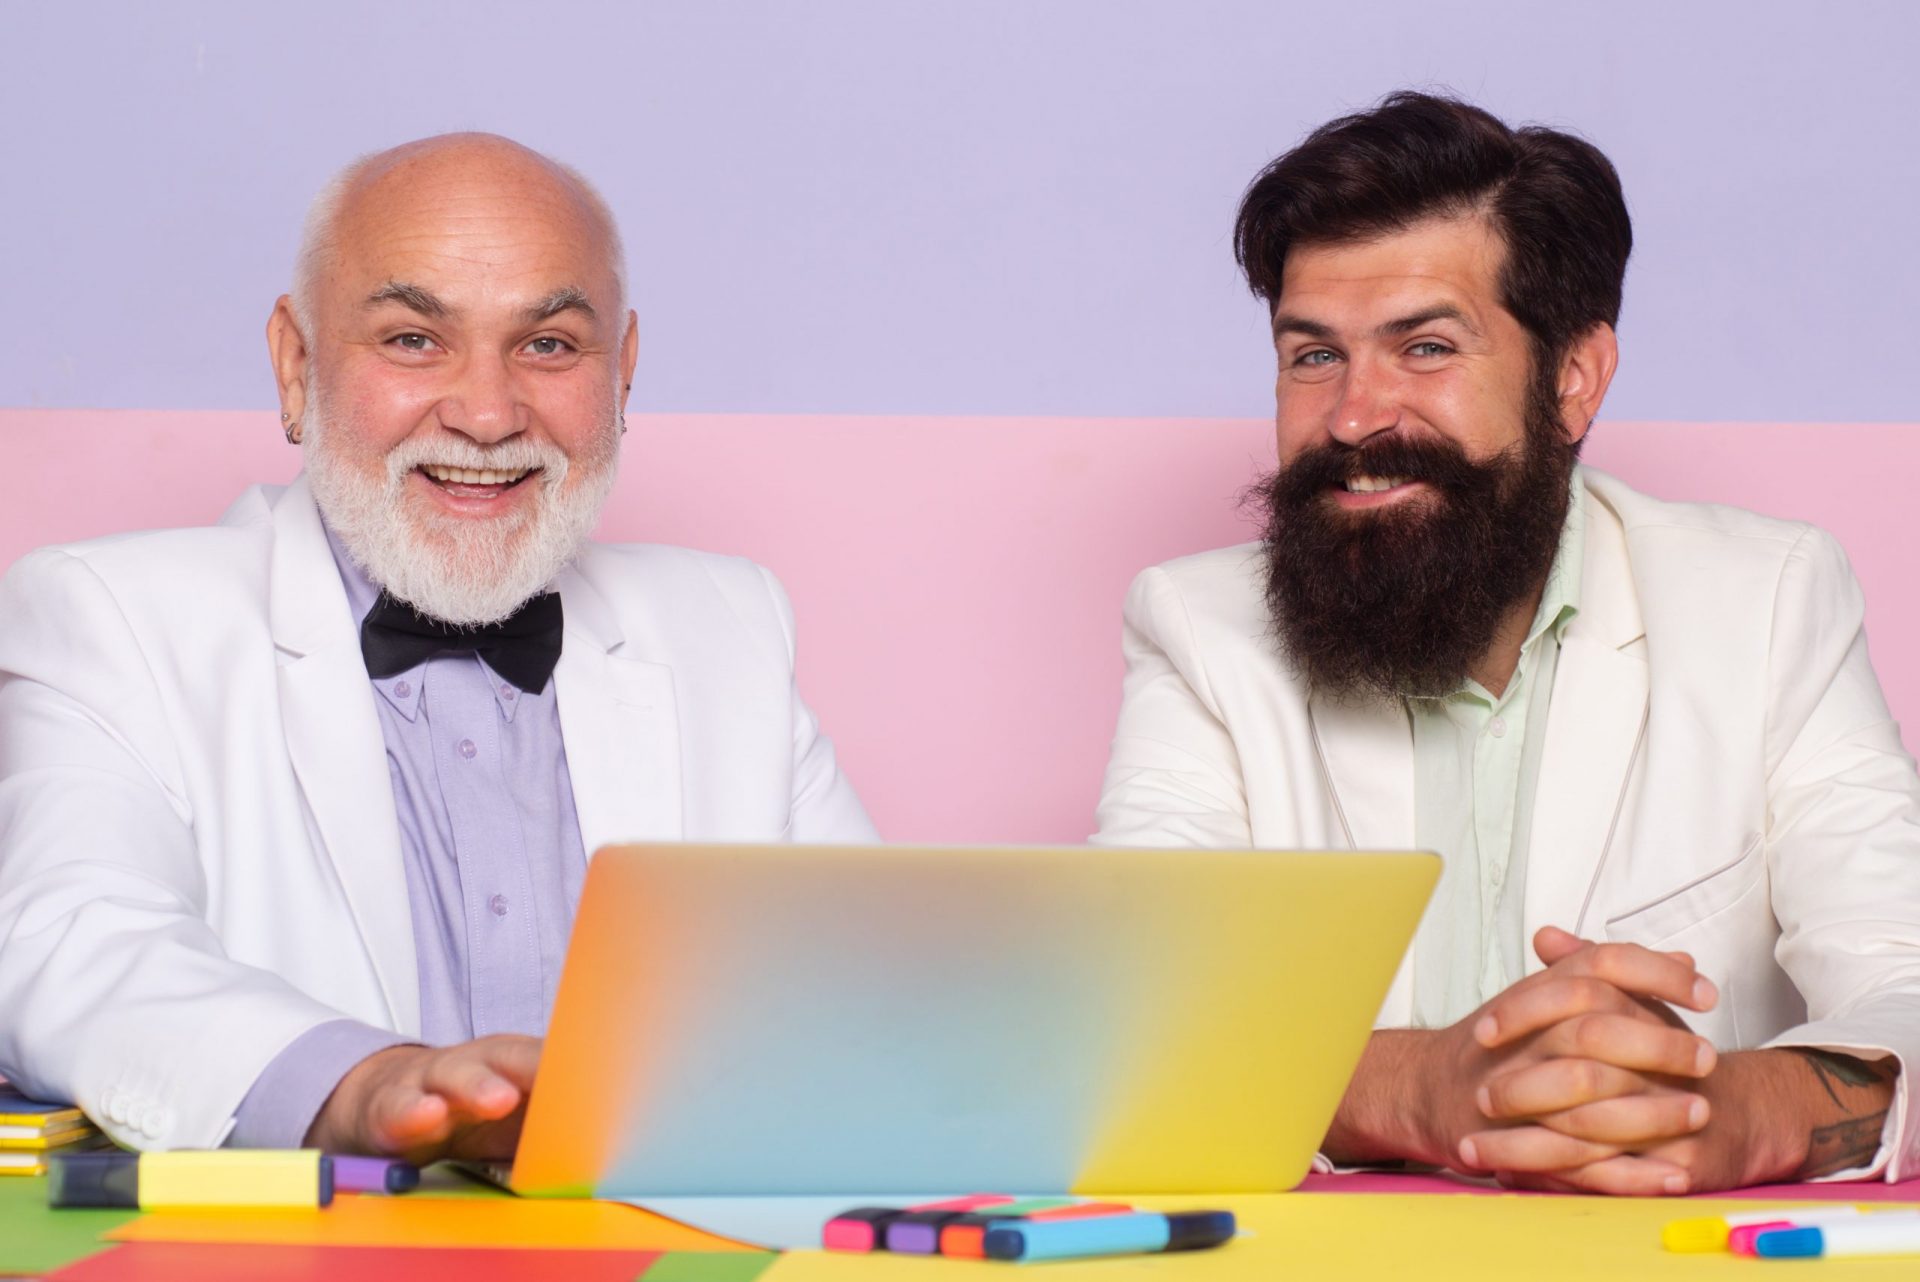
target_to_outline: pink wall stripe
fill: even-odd
[[[623,476],[603,526],[603,537],[668,541],[750,556],[774,568],[793,594],[800,624],[802,682],[886,836],[903,841],[1080,841],[1088,832],[1119,690],[1118,609],[1128,581],[1143,565],[1253,536],[1233,507],[1238,490],[1273,460],[1268,426],[1260,421],[665,415],[631,418]],[[1607,424],[1596,428],[1588,459],[1661,496],[1733,503],[1822,524],[1842,538],[1867,589],[1873,654],[1896,713],[1920,718],[1920,609],[1912,605],[1914,516],[1905,478],[1920,470],[1920,424]],[[211,521],[248,482],[290,478],[298,460],[266,413],[0,411],[0,446],[9,462],[0,496],[0,565],[39,544],[132,529]]]

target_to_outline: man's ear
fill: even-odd
[[[1563,358],[1558,371],[1556,387],[1561,423],[1570,444],[1578,443],[1584,437],[1598,413],[1617,366],[1618,358],[1617,338],[1612,326],[1603,322],[1595,325],[1575,340]]]
[[[266,332],[272,366],[278,388],[283,427],[290,429],[301,422],[306,409],[306,384],[309,362],[309,347],[294,312],[290,296],[282,295],[277,301],[267,323]]]
[[[623,414],[631,391],[634,371],[636,367],[638,348],[638,337],[637,314],[631,310],[627,314],[621,354],[621,380],[620,409]]]

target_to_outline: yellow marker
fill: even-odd
[[[1730,1229],[1725,1219],[1720,1217],[1703,1217],[1672,1221],[1665,1225],[1662,1232],[1662,1244],[1667,1251],[1687,1253],[1705,1253],[1724,1252],[1727,1247]]]
[[[332,1162],[318,1151],[215,1150],[136,1153],[98,1152],[55,1156],[50,1164],[49,1204],[54,1207],[114,1207],[150,1210],[164,1208],[325,1207],[333,1198]]]
[[[1863,1213],[1856,1207],[1830,1204],[1815,1207],[1779,1208],[1715,1217],[1691,1218],[1668,1222],[1662,1230],[1662,1245],[1669,1251],[1681,1253],[1707,1253],[1731,1251],[1737,1254],[1752,1254],[1751,1233],[1743,1240],[1735,1236],[1737,1230],[1810,1225],[1857,1218]]]

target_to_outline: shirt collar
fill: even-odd
[[[357,630],[377,602],[381,590],[352,558],[337,535],[322,518],[322,524],[330,551],[344,587]],[[406,721],[413,722],[418,717],[429,663],[431,659],[390,677],[370,680],[374,688]],[[504,719],[511,723],[524,692],[496,673],[476,655],[470,657],[483,669]]]

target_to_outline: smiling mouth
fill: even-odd
[[[429,481],[451,494],[462,497],[489,497],[501,494],[518,486],[539,472],[540,468],[512,470],[464,468],[422,463],[416,470]]]
[[[1395,489],[1409,483],[1406,478],[1389,476],[1385,477],[1377,477],[1364,474],[1347,478],[1344,483],[1344,492],[1356,494],[1378,493]]]

